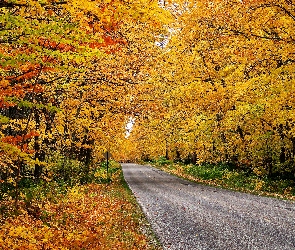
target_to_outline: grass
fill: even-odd
[[[102,168],[97,174],[96,182],[85,184],[69,185],[53,182],[45,184],[33,185],[26,184],[25,188],[22,189],[22,197],[16,214],[13,208],[13,200],[5,196],[1,201],[2,210],[0,220],[0,249],[87,249],[148,249],[155,250],[162,249],[154,236],[150,227],[135,198],[124,180],[121,168],[118,164],[113,164],[110,169],[110,176],[106,176]],[[104,181],[105,177],[109,181]]]
[[[237,170],[226,164],[208,164],[198,165],[175,163],[160,158],[158,161],[149,162],[153,166],[182,178],[199,183],[239,191],[260,195],[273,197],[291,200],[295,200],[295,184],[293,180],[285,179],[272,179],[265,176],[261,177],[249,171]]]

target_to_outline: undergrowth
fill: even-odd
[[[152,165],[165,171],[186,179],[205,184],[240,191],[262,195],[275,197],[279,198],[295,200],[295,185],[294,180],[290,179],[276,178],[272,178],[265,176],[257,176],[254,172],[242,170],[234,169],[234,167],[226,163],[212,164],[204,164],[198,165],[177,163],[167,160],[163,157],[160,157],[159,159],[149,162]]]
[[[115,162],[111,162],[108,176],[106,172],[106,165],[102,164],[89,178],[87,183],[67,181],[58,179],[47,182],[33,182],[29,180],[23,180],[21,188],[21,196],[17,209],[15,209],[12,197],[2,191],[0,217],[0,250],[14,249],[82,249],[161,249],[152,236],[143,232],[143,228],[149,227],[135,199],[125,183],[120,165]]]

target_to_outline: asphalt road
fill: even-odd
[[[191,250],[196,249],[201,250],[205,249],[216,250],[244,250],[264,250],[295,250],[295,203],[271,198],[263,197],[206,186],[186,181],[151,167],[134,164],[122,164],[125,179],[133,192],[162,244],[164,249]]]

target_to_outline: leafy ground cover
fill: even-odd
[[[163,157],[160,157],[159,159],[149,162],[153,166],[170,173],[183,178],[189,180],[199,183],[245,192],[285,199],[295,200],[295,191],[294,180],[279,178],[270,178],[266,176],[261,176],[249,171],[235,169],[229,165],[224,163],[216,164],[204,164],[198,165],[177,163],[167,160]]]
[[[59,184],[56,182],[46,183],[46,187],[40,184],[22,189],[21,198],[17,211],[14,207],[13,200],[5,197],[1,199],[0,236],[0,249],[95,249],[161,249],[152,233],[136,201],[124,180],[120,166],[113,163],[110,169],[111,175],[107,177],[103,165],[96,174],[98,181],[88,184],[68,186]],[[110,182],[101,180],[111,177]],[[30,200],[27,200],[30,192]]]

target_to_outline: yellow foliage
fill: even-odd
[[[263,180],[258,180],[257,178],[256,183],[254,189],[254,190],[258,191],[262,190],[263,187],[265,183]]]

